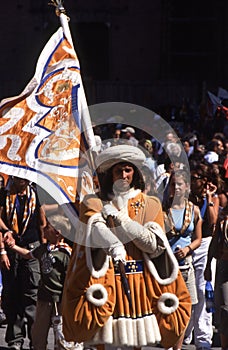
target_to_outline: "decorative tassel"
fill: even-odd
[[[175,294],[171,293],[163,293],[158,300],[157,305],[158,310],[163,314],[168,315],[172,314],[174,312],[178,309],[179,304],[179,300]]]
[[[86,293],[86,297],[89,302],[98,307],[102,306],[106,303],[108,299],[108,295],[107,291],[103,285],[99,284],[93,284],[87,289]]]

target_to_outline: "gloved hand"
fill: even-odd
[[[108,216],[112,216],[112,217],[116,218],[119,212],[119,211],[116,207],[111,204],[105,204],[101,212],[103,216],[106,220]]]
[[[113,232],[107,226],[103,219],[99,220],[101,221],[96,221],[92,226],[92,242],[91,240],[92,247],[97,248],[101,248],[116,261],[120,260],[125,263],[126,252],[123,244]]]
[[[121,261],[124,263],[126,262],[126,251],[123,245],[124,244],[119,244],[121,245],[114,246],[109,248],[108,250],[108,254],[113,258],[114,262],[116,262],[120,260]]]
[[[136,221],[132,220],[125,211],[121,210],[116,217],[115,220],[116,225],[120,227],[129,238],[129,239],[134,240],[134,244],[140,249],[144,252],[151,254],[152,252],[156,257],[156,253],[158,255],[165,249],[163,242],[160,238],[164,235],[164,233],[161,227],[158,223],[154,222],[150,222],[149,226],[145,225],[146,226],[142,225]]]

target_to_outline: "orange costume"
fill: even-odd
[[[114,234],[121,243],[126,251],[125,262],[125,270],[129,286],[132,306],[129,302],[123,287],[123,281],[121,277],[117,262],[110,257],[110,252],[105,245],[111,230],[108,228],[101,233],[104,246],[100,245],[99,237],[96,233],[96,225],[100,230],[106,223],[103,213],[107,202],[103,202],[95,195],[87,195],[81,204],[80,211],[81,226],[79,233],[80,244],[75,244],[65,283],[63,298],[63,330],[65,337],[68,341],[83,342],[87,345],[102,344],[108,344],[116,346],[131,346],[136,347],[149,346],[159,343],[166,347],[173,346],[177,341],[179,336],[184,332],[189,320],[191,307],[190,297],[178,268],[177,262],[172,252],[163,230],[163,215],[160,203],[157,198],[147,196],[134,187],[123,194],[116,195],[110,203],[120,207],[115,222],[116,228]]]

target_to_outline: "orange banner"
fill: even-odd
[[[13,175],[28,179],[38,184],[43,188],[60,204],[74,202],[77,194],[77,188],[81,179],[81,173],[86,174],[88,188],[92,188],[92,176],[87,172],[86,161],[80,162],[80,155],[94,144],[92,128],[88,112],[80,71],[79,61],[74,50],[65,37],[62,28],[60,28],[50,39],[43,50],[38,60],[35,75],[20,96],[1,101],[0,109],[0,156],[1,172],[9,175]]]

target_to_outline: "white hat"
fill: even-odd
[[[128,132],[132,134],[136,133],[135,132],[134,128],[130,127],[125,127],[127,128],[120,130],[123,132]]]
[[[95,161],[96,165],[100,172],[104,172],[111,168],[112,166],[121,162],[128,162],[134,164],[137,168],[141,167],[144,163],[146,159],[145,154],[137,147],[129,145],[124,145],[120,144],[122,145],[113,146],[106,149],[97,156]]]

